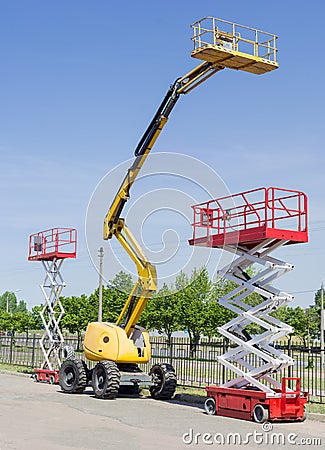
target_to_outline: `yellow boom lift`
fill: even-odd
[[[137,324],[149,298],[156,289],[156,269],[148,260],[121,216],[124,207],[130,196],[130,190],[180,96],[188,93],[216,73],[225,68],[230,68],[258,74],[270,72],[278,67],[276,59],[276,36],[268,33],[212,17],[207,17],[191,25],[194,32],[192,39],[195,47],[190,56],[204,61],[185,75],[177,79],[171,86],[135,150],[135,160],[127,172],[104,220],[104,240],[110,239],[115,236],[135,264],[138,272],[138,278],[122,310],[116,323],[96,322],[88,324],[84,342],[84,354],[88,360],[98,362],[90,371],[85,362],[77,359],[72,351],[66,351],[67,358],[60,368],[59,381],[62,390],[68,393],[83,392],[89,381],[97,398],[115,398],[119,392],[135,393],[143,386],[150,386],[151,397],[158,399],[170,399],[176,390],[176,373],[170,364],[155,364],[148,374],[141,371],[137,364],[149,362],[151,354],[148,332]]]

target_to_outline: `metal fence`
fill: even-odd
[[[164,337],[150,337],[152,353],[151,364],[158,362],[167,362],[173,365],[177,374],[178,384],[182,386],[201,388],[211,384],[220,384],[232,378],[233,374],[227,369],[216,361],[216,357],[229,349],[229,343],[223,338],[210,341],[202,339],[196,347],[194,354],[191,348],[189,339],[183,338],[172,338],[170,346]],[[322,357],[319,345],[308,348],[297,345],[292,345],[290,341],[275,345],[294,359],[295,364],[275,376],[279,379],[284,376],[300,377],[302,388],[310,393],[310,401],[325,403],[325,368],[322,362]],[[0,336],[0,363],[16,365],[28,368],[40,367],[43,361],[43,356],[39,344],[40,335],[31,335]],[[65,343],[77,349],[77,337],[65,337]],[[257,361],[252,361],[255,365]]]

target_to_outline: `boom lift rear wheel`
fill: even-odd
[[[153,399],[161,399],[166,400],[171,399],[175,392],[177,384],[177,381],[175,371],[172,365],[168,364],[156,364],[151,368],[150,373],[152,377],[154,384],[150,388],[150,393]]]
[[[92,373],[92,385],[94,393],[97,398],[106,399],[115,399],[119,391],[120,379],[120,372],[118,368],[116,363],[112,361],[102,361],[97,363]]]
[[[86,389],[87,385],[87,374],[85,362],[78,359],[69,359],[64,361],[60,368],[59,373],[59,383],[62,391],[68,393],[82,393]]]

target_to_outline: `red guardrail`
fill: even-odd
[[[207,202],[192,206],[194,213],[194,223],[193,221],[194,232],[193,239],[218,234],[223,234],[235,231],[239,232],[245,230],[256,228],[271,229],[280,229],[298,232],[308,232],[307,223],[308,207],[306,194],[300,191],[272,187],[266,188],[264,187],[216,199]]]
[[[55,257],[62,259],[63,258],[76,258],[77,238],[77,230],[73,228],[53,228],[48,230],[42,231],[31,235],[29,239],[29,243],[28,260],[51,260]]]

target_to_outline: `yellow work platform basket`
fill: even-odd
[[[194,49],[191,53],[192,57],[217,64],[221,67],[231,68],[237,70],[241,70],[256,74],[263,74],[278,68],[276,43],[277,37],[276,35],[213,17],[206,17],[196,22],[191,26],[193,29],[193,35],[192,40],[194,44]]]

